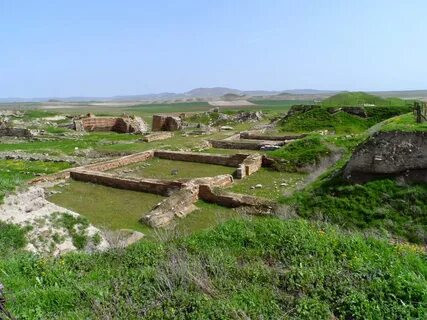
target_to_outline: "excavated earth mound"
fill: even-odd
[[[360,183],[379,178],[393,178],[398,177],[403,179],[408,182],[427,182],[427,132],[413,132],[391,131],[389,132],[379,132],[375,134],[364,143],[356,149],[344,170],[344,177],[353,182]]]

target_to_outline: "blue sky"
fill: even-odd
[[[0,0],[0,97],[105,96],[159,92],[182,92],[197,87],[225,86],[242,89],[260,89],[277,90],[298,88],[361,90],[427,89],[427,18],[427,1],[423,0],[356,0],[294,0],[174,0],[139,1],[125,0],[72,0]]]

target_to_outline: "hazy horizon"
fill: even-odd
[[[427,71],[424,55],[427,49],[424,39],[427,23],[423,17],[427,4],[419,0],[408,2],[378,0],[349,3],[336,0],[326,1],[245,1],[241,0],[208,2],[195,0],[143,2],[139,1],[74,1],[70,3],[43,0],[31,3],[20,0],[0,0],[0,98],[83,97],[105,97],[148,94],[166,92],[182,93],[200,87],[225,87],[242,90],[289,90],[293,88],[307,88],[320,90],[377,91],[422,90],[427,88],[424,76]]]

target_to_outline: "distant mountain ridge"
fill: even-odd
[[[146,101],[167,100],[190,99],[201,99],[212,100],[219,99],[228,94],[233,94],[248,97],[273,97],[271,98],[289,97],[301,95],[307,96],[314,95],[312,96],[332,95],[343,91],[335,90],[297,89],[274,91],[276,90],[242,90],[224,87],[213,87],[209,88],[196,88],[183,93],[178,93],[168,92],[147,94],[135,95],[120,95],[109,97],[62,97],[22,98],[17,97],[7,98],[0,98],[0,103],[21,102],[48,102],[54,100],[62,102],[104,101]],[[384,97],[420,98],[427,98],[427,90],[403,90],[401,91],[370,91],[369,93]]]

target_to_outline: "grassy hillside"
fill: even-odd
[[[416,243],[427,244],[427,184],[400,185],[392,180],[379,180],[370,182],[363,185],[355,185],[344,182],[337,178],[327,178],[315,187],[297,193],[289,198],[282,198],[281,202],[292,206],[300,216],[305,218],[322,220],[335,223],[345,228],[370,230],[372,232],[385,235],[396,236]]]
[[[339,134],[342,133],[356,133],[365,131],[366,129],[370,127],[370,122],[363,118],[357,117],[344,112],[340,112],[332,114],[325,108],[319,106],[319,107],[303,113],[299,113],[286,118],[281,121],[280,126],[281,131],[288,132],[307,132],[321,130],[328,130]]]
[[[318,164],[322,158],[330,154],[331,152],[329,148],[325,145],[320,136],[316,135],[311,135],[301,139],[297,140],[286,145],[277,150],[268,152],[269,156],[277,160],[277,169],[285,171],[294,172],[303,167]]]
[[[406,106],[407,101],[397,98],[383,98],[378,96],[372,95],[362,92],[342,92],[326,99],[322,101],[322,105],[326,107],[354,106],[368,104],[373,104],[376,106],[384,106],[388,107],[395,106]]]
[[[391,245],[386,242],[343,233],[325,224],[314,225],[302,220],[285,221],[274,218],[267,218],[252,221],[238,220],[228,222],[212,230],[199,233],[183,239],[159,243],[143,241],[126,249],[94,254],[69,254],[57,259],[39,259],[31,255],[17,252],[12,256],[0,260],[1,279],[6,288],[7,306],[18,319],[219,319],[326,319],[420,319],[425,317],[426,281],[427,270],[424,254],[415,247],[404,245]],[[20,234],[14,231],[18,240],[10,246],[19,244]]]
[[[395,131],[416,132],[420,131],[427,132],[427,122],[417,123],[416,124],[415,117],[412,113],[401,115],[402,116],[395,117],[385,121],[382,125],[380,131]]]
[[[410,112],[412,108],[411,104],[406,101],[396,98],[391,98],[385,99],[360,92],[347,92],[335,95],[323,101],[322,104],[312,108],[308,111],[296,113],[283,119],[280,125],[281,131],[296,132],[305,132],[321,130],[326,130],[338,133],[359,133],[380,122],[390,118]],[[357,106],[365,104],[375,104],[375,106],[364,106],[367,116],[365,118],[339,111],[335,112],[333,108],[345,106]]]

